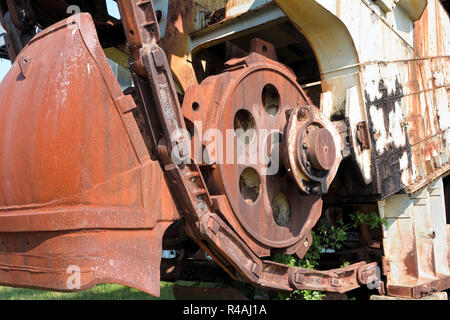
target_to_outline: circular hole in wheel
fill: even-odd
[[[234,126],[235,134],[240,141],[245,144],[250,144],[255,137],[256,133],[255,131],[256,127],[256,123],[254,118],[250,112],[244,109],[241,109],[236,112],[234,119]]]
[[[281,164],[281,145],[283,137],[281,132],[277,131],[273,131],[267,136],[266,143],[264,151],[268,155],[264,162],[266,165],[267,170],[266,174],[273,175],[277,174]]]
[[[289,202],[287,198],[284,193],[280,192],[275,195],[275,196],[272,201],[272,205],[271,203],[274,218],[277,225],[284,227],[287,226],[290,220],[290,207]]]
[[[271,84],[267,84],[263,89],[262,94],[262,100],[263,106],[267,114],[271,116],[275,116],[278,112],[280,104],[280,96],[275,86]]]
[[[280,155],[279,153],[281,149],[281,146],[283,137],[281,132],[277,131],[272,131],[267,137],[266,141],[265,150],[269,158],[276,157],[279,159]]]
[[[261,182],[258,172],[255,169],[248,167],[241,173],[239,180],[239,189],[241,194],[243,198],[247,203],[252,204],[256,201],[259,195]]]

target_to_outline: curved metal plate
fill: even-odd
[[[161,239],[166,227],[179,217],[158,163],[151,160],[133,114],[136,105],[131,97],[124,96],[111,70],[101,47],[90,14],[80,14],[54,25],[38,34],[23,50],[0,86],[2,100],[0,125],[0,284],[64,290],[86,289],[98,283],[115,282],[135,287],[154,295],[159,295],[159,267],[161,255]],[[73,268],[80,271],[80,287],[70,287],[67,282]],[[151,185],[159,185],[158,189],[151,190]]]

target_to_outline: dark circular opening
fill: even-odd
[[[283,227],[288,225],[291,216],[290,211],[290,207],[288,199],[283,192],[278,192],[272,200],[271,207],[272,205],[273,216],[275,220],[276,224]]]
[[[256,130],[256,123],[252,114],[248,111],[244,109],[240,109],[235,115],[234,120],[234,126],[235,134],[239,140],[245,144],[250,144],[256,136],[255,128]]]
[[[195,102],[193,102],[192,107],[192,108],[194,111],[198,111],[200,107],[199,103]]]
[[[281,145],[283,138],[282,133],[280,132],[272,132],[267,138],[266,143],[265,150],[267,153],[268,160],[267,167],[271,167],[273,162],[272,160],[277,160],[279,166],[281,162]]]
[[[263,106],[267,114],[272,115],[270,116],[275,116],[278,112],[280,104],[280,96],[275,86],[271,84],[267,84],[263,89],[262,96],[262,100]]]
[[[246,202],[251,204],[255,202],[258,198],[260,189],[261,181],[259,175],[255,169],[248,167],[241,173],[239,180],[239,189],[243,198]]]

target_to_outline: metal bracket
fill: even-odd
[[[368,131],[366,122],[364,121],[360,121],[356,126],[356,134],[357,140],[360,146],[362,151],[370,149],[370,144]]]

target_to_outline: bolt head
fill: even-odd
[[[297,120],[300,121],[304,118],[307,117],[308,114],[308,110],[306,108],[302,108],[298,111],[297,116]]]

